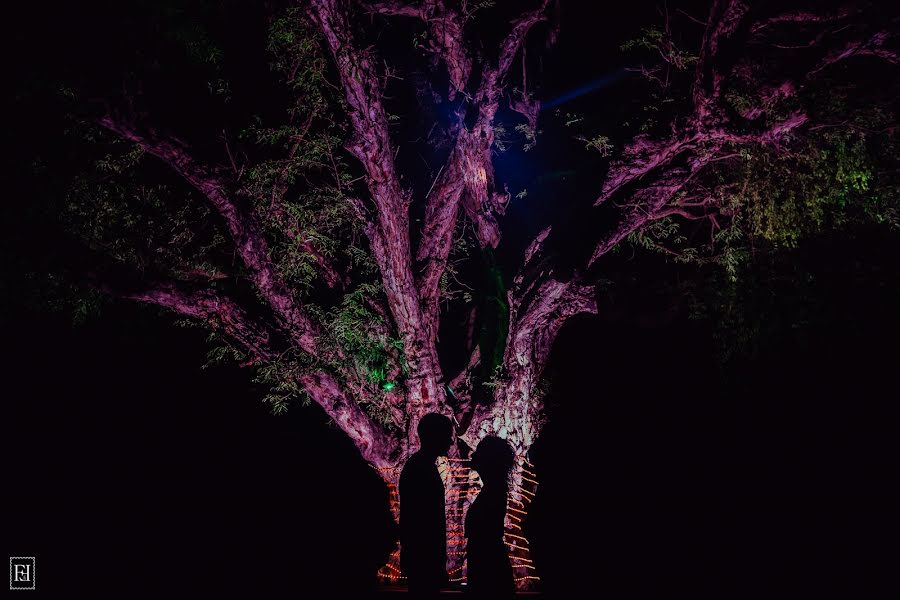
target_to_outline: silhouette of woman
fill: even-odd
[[[468,511],[465,521],[465,534],[467,538],[467,589],[475,598],[512,598],[514,594],[514,582],[506,545],[503,538],[509,485],[508,478],[514,463],[514,453],[506,441],[498,437],[490,436],[483,439],[478,445],[471,461],[471,467],[477,471],[483,483],[482,489]]]

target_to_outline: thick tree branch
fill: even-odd
[[[653,148],[653,153],[635,159],[630,164],[626,159],[610,167],[610,180],[617,182],[612,186],[604,185],[604,191],[596,205],[606,201],[627,184],[643,178],[641,187],[632,194],[625,214],[611,232],[599,241],[588,263],[588,268],[626,237],[651,221],[660,218],[667,206],[707,165],[735,155],[730,152],[725,158],[718,153],[727,145],[736,146],[752,144],[768,145],[777,143],[781,137],[805,124],[809,120],[806,114],[798,112],[762,132],[751,134],[735,134],[720,130],[714,130],[694,133],[690,138],[682,138],[654,144],[638,141],[633,143],[631,152],[638,148]],[[689,151],[694,152],[686,160],[688,168],[669,168],[675,157]]]
[[[228,179],[221,169],[205,165],[193,158],[185,144],[173,137],[166,137],[121,115],[110,113],[100,118],[100,124],[128,140],[137,144],[147,152],[166,163],[206,197],[223,218],[252,281],[274,312],[281,326],[301,349],[312,354],[316,351],[316,326],[300,307],[276,270],[270,259],[268,246],[255,215],[241,208],[230,196]]]
[[[814,75],[838,62],[856,56],[870,55],[883,59],[893,64],[900,64],[900,55],[895,51],[885,47],[886,43],[891,39],[892,35],[886,31],[880,31],[863,40],[855,40],[847,43],[844,47],[832,51],[827,54],[809,75]]]
[[[401,457],[406,455],[405,442],[388,434],[382,426],[372,420],[354,399],[347,394],[332,374],[323,371],[300,375],[299,380],[307,394],[320,406],[351,439],[359,450],[363,458],[375,467],[393,467]]]
[[[308,237],[304,235],[296,217],[288,213],[284,204],[284,197],[288,190],[287,176],[290,166],[302,144],[307,133],[312,125],[315,114],[311,112],[306,118],[300,128],[300,133],[296,135],[285,160],[285,165],[275,177],[272,186],[272,190],[268,213],[277,222],[284,233],[293,240],[299,250],[313,258],[319,268],[319,271],[327,286],[332,288],[338,286],[341,282],[341,277],[337,272],[331,260],[317,249]]]
[[[438,327],[427,322],[422,310],[412,270],[409,228],[409,198],[401,188],[395,166],[387,118],[382,102],[382,82],[368,52],[359,49],[352,33],[345,4],[337,0],[312,0],[310,14],[321,30],[335,60],[348,104],[349,117],[354,131],[354,139],[348,145],[348,149],[363,165],[366,171],[368,187],[376,208],[375,222],[368,232],[394,320],[404,341],[404,351],[411,371],[408,379],[410,414],[415,416],[438,408],[443,403],[444,395],[433,335]]]
[[[502,436],[520,453],[524,453],[536,439],[543,409],[543,400],[537,388],[542,373],[559,330],[574,315],[597,312],[594,287],[582,281],[577,275],[567,280],[558,279],[551,270],[539,272],[535,281],[529,281],[526,273],[520,273],[509,295],[510,309],[510,328],[503,360],[503,372],[496,384],[495,398],[493,404],[477,406],[463,439],[471,445],[485,435],[493,434]]]
[[[511,23],[511,30],[502,42],[497,63],[495,67],[487,69],[482,77],[482,82],[478,92],[480,102],[493,99],[499,98],[501,82],[508,72],[518,52],[523,46],[526,37],[531,28],[536,24],[547,20],[546,10],[550,0],[541,0],[540,5],[534,10],[522,14]],[[488,118],[493,119],[493,114],[489,114]]]
[[[503,89],[503,81],[511,66],[516,55],[522,47],[529,31],[534,25],[547,19],[546,12],[549,0],[542,0],[538,8],[523,14],[512,22],[511,30],[501,43],[497,63],[484,65],[480,84],[472,100],[473,107],[479,112],[472,130],[460,132],[468,138],[459,140],[465,147],[462,165],[467,193],[463,198],[463,206],[467,215],[474,223],[477,236],[482,247],[496,247],[501,237],[497,217],[505,214],[509,199],[509,194],[495,192],[494,171],[491,158],[491,150],[494,140],[494,121]]]
[[[444,0],[425,0],[412,4],[398,0],[368,2],[360,0],[360,4],[367,12],[389,16],[400,16],[418,18],[425,22],[429,30],[429,51],[443,60],[446,66],[450,83],[448,97],[452,101],[458,93],[464,93],[472,67],[472,60],[464,45],[463,18],[459,11],[449,7]]]
[[[578,273],[564,278],[555,273],[545,252],[545,244],[552,230],[548,227],[538,233],[526,250],[522,265],[513,281],[513,286],[508,292],[509,314],[509,329],[502,365],[502,372],[495,384],[494,402],[487,405],[473,405],[467,396],[460,404],[460,422],[464,424],[466,432],[462,437],[468,444],[475,444],[483,435],[496,434],[508,440],[519,453],[528,449],[537,436],[543,404],[538,385],[558,332],[568,319],[576,315],[597,312],[594,286],[584,281]],[[457,377],[462,380],[474,364],[470,361],[470,367]]]
[[[636,136],[624,150],[622,159],[612,163],[598,199],[594,203],[594,207],[606,202],[624,187],[642,178],[650,172],[667,164],[686,150],[696,148],[699,134],[691,134],[675,136],[665,140],[652,140],[647,136]]]
[[[447,68],[450,84],[448,96],[449,100],[453,101],[457,94],[465,93],[467,83],[472,70],[472,60],[464,45],[463,18],[459,12],[447,6],[445,0],[425,0],[425,17],[429,30],[431,51],[443,60]]]
[[[265,326],[251,320],[244,310],[231,299],[220,293],[210,289],[192,289],[174,282],[156,282],[149,285],[126,287],[115,285],[95,275],[91,275],[89,279],[92,286],[109,296],[162,306],[181,315],[201,320],[210,324],[213,328],[220,329],[250,354],[253,362],[267,362],[273,359],[276,354]]]
[[[724,78],[721,72],[722,65],[718,62],[721,46],[727,39],[737,31],[742,19],[749,10],[749,6],[740,0],[714,0],[707,23],[697,63],[694,86],[692,91],[695,111],[695,120],[701,128],[709,119],[720,96],[722,82]]]
[[[368,13],[379,14],[386,16],[400,16],[418,18],[425,18],[425,8],[424,3],[412,3],[402,0],[375,0],[369,1],[361,0],[357,3]]]
[[[453,237],[459,211],[460,200],[465,190],[463,171],[465,152],[464,135],[460,134],[446,165],[438,177],[427,199],[424,224],[416,258],[420,268],[418,288],[424,310],[430,324],[437,325],[439,316],[439,280],[445,269],[453,241]]]
[[[471,110],[477,110],[479,114],[472,130],[460,126],[455,145],[427,200],[425,222],[417,256],[420,266],[419,291],[429,320],[436,322],[438,314],[438,285],[449,255],[460,202],[475,225],[476,234],[482,247],[496,247],[500,238],[499,226],[495,215],[503,215],[510,196],[495,192],[491,148],[493,144],[493,125],[502,90],[501,83],[532,26],[546,19],[544,12],[550,0],[544,0],[538,9],[524,14],[513,21],[511,30],[501,44],[497,65],[485,66],[479,88],[472,101]],[[464,53],[461,47],[457,52]]]
[[[796,112],[768,129],[757,133],[739,134],[731,133],[723,129],[713,129],[702,131],[689,131],[677,134],[666,140],[651,140],[646,136],[637,136],[624,150],[622,159],[612,164],[599,196],[593,206],[598,206],[606,202],[627,186],[641,180],[645,181],[644,188],[652,187],[652,182],[644,179],[654,171],[662,169],[687,152],[697,152],[702,148],[705,153],[696,156],[689,161],[693,173],[716,157],[719,150],[724,144],[773,143],[785,134],[805,124],[808,120],[808,116],[801,112]]]
[[[830,22],[844,19],[854,13],[850,6],[842,8],[831,14],[821,14],[803,10],[784,13],[761,21],[752,26],[751,31],[754,34],[758,34],[775,25],[786,24],[808,24]]]
[[[112,284],[96,275],[90,275],[89,280],[92,286],[113,297],[162,306],[179,314],[206,322],[215,329],[220,329],[250,355],[252,363],[264,363],[277,360],[278,354],[264,325],[251,319],[243,309],[227,296],[210,289],[193,290],[174,282],[158,282],[128,287]],[[387,434],[384,429],[370,418],[354,399],[348,396],[331,374],[322,371],[299,375],[298,380],[306,392],[353,441],[365,459],[375,466],[391,466],[402,451],[402,441]]]

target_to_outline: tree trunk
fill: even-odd
[[[468,467],[468,459],[448,457],[438,459],[437,466],[445,487],[445,506],[447,529],[447,570],[451,585],[466,583],[466,542],[464,528],[465,514],[481,489],[481,482],[477,474]],[[507,546],[517,588],[521,590],[532,589],[539,578],[530,557],[530,547],[522,528],[522,523],[537,489],[537,479],[531,463],[522,456],[517,462],[510,479],[510,491],[506,519],[504,540]],[[378,468],[388,488],[391,514],[398,523],[401,509],[397,486],[401,467]],[[406,579],[400,567],[400,547],[399,543],[386,564],[379,569],[378,576],[381,583],[393,585],[404,583]]]

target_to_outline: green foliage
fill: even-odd
[[[329,62],[318,33],[309,23],[300,8],[291,8],[270,26],[268,50],[272,59],[271,65],[292,92],[294,102],[287,108],[288,122],[269,127],[259,118],[242,132],[241,137],[275,158],[264,158],[254,163],[245,172],[240,193],[250,198],[263,220],[271,246],[273,259],[285,281],[303,296],[314,290],[322,272],[318,257],[323,257],[341,271],[346,266],[352,273],[368,279],[374,272],[375,264],[367,247],[361,221],[347,197],[353,193],[354,177],[343,149],[346,133],[343,118],[344,100],[327,79]]]
[[[648,52],[659,55],[664,61],[679,70],[685,71],[692,67],[698,59],[697,55],[682,49],[676,46],[668,33],[654,26],[642,28],[640,33],[637,37],[627,41],[620,46],[622,52]]]
[[[527,152],[535,147],[536,143],[536,133],[528,124],[522,123],[515,125],[515,131],[524,137],[525,142],[523,145],[523,151]]]
[[[642,28],[639,36],[627,41],[620,46],[620,51],[627,52],[639,49],[651,50],[655,50],[659,44],[663,42],[665,38],[664,32],[655,26],[651,26]]]
[[[299,383],[299,378],[307,366],[302,359],[295,357],[291,354],[281,356],[276,360],[259,367],[253,381],[265,387],[266,391],[263,402],[269,404],[273,414],[278,415],[286,413],[291,402],[298,400],[306,407],[310,404],[311,400]]]
[[[395,426],[387,397],[409,372],[403,352],[403,341],[392,334],[390,327],[376,307],[385,305],[381,283],[366,282],[360,284],[346,294],[338,305],[328,310],[314,305],[307,305],[310,311],[323,326],[325,334],[318,341],[318,346],[323,352],[324,366],[331,369],[349,370],[356,373],[364,388],[357,398],[370,416],[389,427]]]
[[[584,116],[572,113],[567,112],[564,117],[564,125],[567,127],[571,127],[585,120]],[[555,115],[560,116],[560,112],[561,111],[557,110]]]
[[[134,145],[112,139],[106,146],[106,150],[84,171],[73,179],[60,214],[60,221],[67,230],[85,242],[88,246],[140,271],[173,272],[183,277],[198,272],[214,275],[219,272],[217,253],[225,246],[225,237],[211,217],[209,208],[204,203],[185,201],[184,193],[161,183],[146,183],[155,179],[144,175],[146,161],[143,152]]]
[[[212,66],[218,68],[222,66],[223,51],[211,38],[208,31],[197,22],[189,22],[179,19],[174,27],[168,31],[170,37],[182,45],[190,61],[197,64]]]
[[[685,209],[699,216],[711,211],[716,219],[689,220],[674,216],[654,221],[627,239],[636,250],[657,253],[689,266],[682,273],[694,317],[711,323],[723,367],[738,358],[754,358],[768,345],[782,343],[783,337],[801,335],[813,319],[833,318],[815,314],[825,292],[818,288],[818,275],[795,262],[809,244],[819,242],[821,251],[839,239],[848,240],[877,226],[881,232],[900,230],[900,196],[897,185],[897,149],[893,114],[886,106],[872,103],[860,107],[852,102],[853,89],[822,82],[818,88],[813,86],[800,97],[781,102],[755,100],[744,92],[725,92],[730,105],[739,113],[763,107],[757,127],[770,127],[799,109],[808,114],[813,125],[772,142],[721,149],[729,158],[710,164],[702,174],[702,194],[676,198],[672,203],[704,201],[706,205]]]
[[[56,273],[46,273],[28,272],[23,275],[24,279],[16,292],[25,294],[19,301],[31,308],[62,315],[71,320],[72,326],[79,326],[99,318],[107,298],[96,290],[75,284],[68,278]],[[0,296],[12,295],[13,291],[6,289],[5,282],[0,281]]]
[[[796,144],[790,153],[759,147],[744,161],[740,187],[731,203],[746,213],[749,233],[781,247],[796,247],[804,237],[869,221],[881,223],[893,228],[900,226],[896,188],[889,177],[878,177],[876,164],[896,150],[896,144],[886,135],[869,133],[887,126],[885,115],[858,114],[851,119],[865,124],[822,128]]]
[[[202,368],[205,369],[215,365],[225,364],[244,361],[247,357],[245,353],[236,348],[225,340],[215,332],[211,332],[207,339],[207,341],[214,345],[207,351],[207,361]]]
[[[501,122],[494,125],[493,132],[494,137],[493,144],[497,151],[501,152],[505,152],[514,147],[520,147],[525,153],[531,150],[537,145],[537,136],[540,132],[532,129],[528,124],[524,123],[515,124],[511,133]]]
[[[495,0],[473,0],[469,1],[463,2],[463,14],[464,20],[473,19],[476,15],[477,12],[491,8],[496,4]]]
[[[494,365],[490,374],[482,383],[483,386],[489,390],[491,394],[495,393],[498,389],[502,388],[508,378],[508,376],[501,362]]]
[[[585,143],[585,149],[597,151],[603,157],[607,157],[611,156],[613,148],[611,141],[607,136],[601,135],[597,135],[592,138],[580,137],[577,138]]]
[[[287,10],[284,15],[274,20],[269,30],[268,49],[272,58],[271,67],[282,76],[285,82],[299,99],[293,110],[306,114],[327,111],[334,98],[328,91],[329,82],[327,81],[328,63],[327,55],[323,51],[319,35],[304,16],[302,7],[294,7]]]
[[[201,72],[203,77],[207,78],[206,85],[210,95],[227,102],[231,99],[231,85],[224,75],[225,61],[225,50],[210,26],[215,22],[216,13],[223,8],[216,3],[203,1],[186,4],[179,1],[164,0],[155,2],[143,2],[146,22],[151,23],[150,28],[154,37],[158,36],[164,44],[180,49],[189,66]]]
[[[836,92],[832,91],[826,96],[816,92],[806,99],[806,108],[824,125],[812,128],[806,135],[797,135],[774,144],[746,145],[732,149],[736,156],[707,168],[705,185],[707,206],[718,213],[716,221],[686,222],[678,216],[655,221],[627,238],[631,245],[673,257],[675,261],[720,265],[729,280],[736,281],[752,254],[775,252],[798,247],[803,240],[832,231],[850,230],[874,222],[896,230],[900,225],[900,201],[896,181],[896,157],[900,155],[891,129],[892,117],[876,105],[852,111]],[[696,235],[700,227],[707,228],[706,236]],[[771,119],[782,118],[778,111]]]
[[[462,282],[461,271],[463,265],[471,255],[472,251],[478,247],[477,242],[472,238],[472,234],[468,231],[464,223],[460,223],[457,228],[448,258],[446,267],[439,280],[439,296],[446,304],[460,299],[467,304],[472,302],[474,289]]]
[[[658,242],[670,240],[677,244],[683,243],[686,239],[681,233],[681,229],[678,223],[670,217],[666,217],[649,223],[645,226],[633,232],[627,237],[627,241],[639,247],[649,250],[656,250],[660,248]]]

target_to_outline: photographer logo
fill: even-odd
[[[10,557],[10,565],[9,569],[10,577],[10,590],[35,590],[35,557]]]

